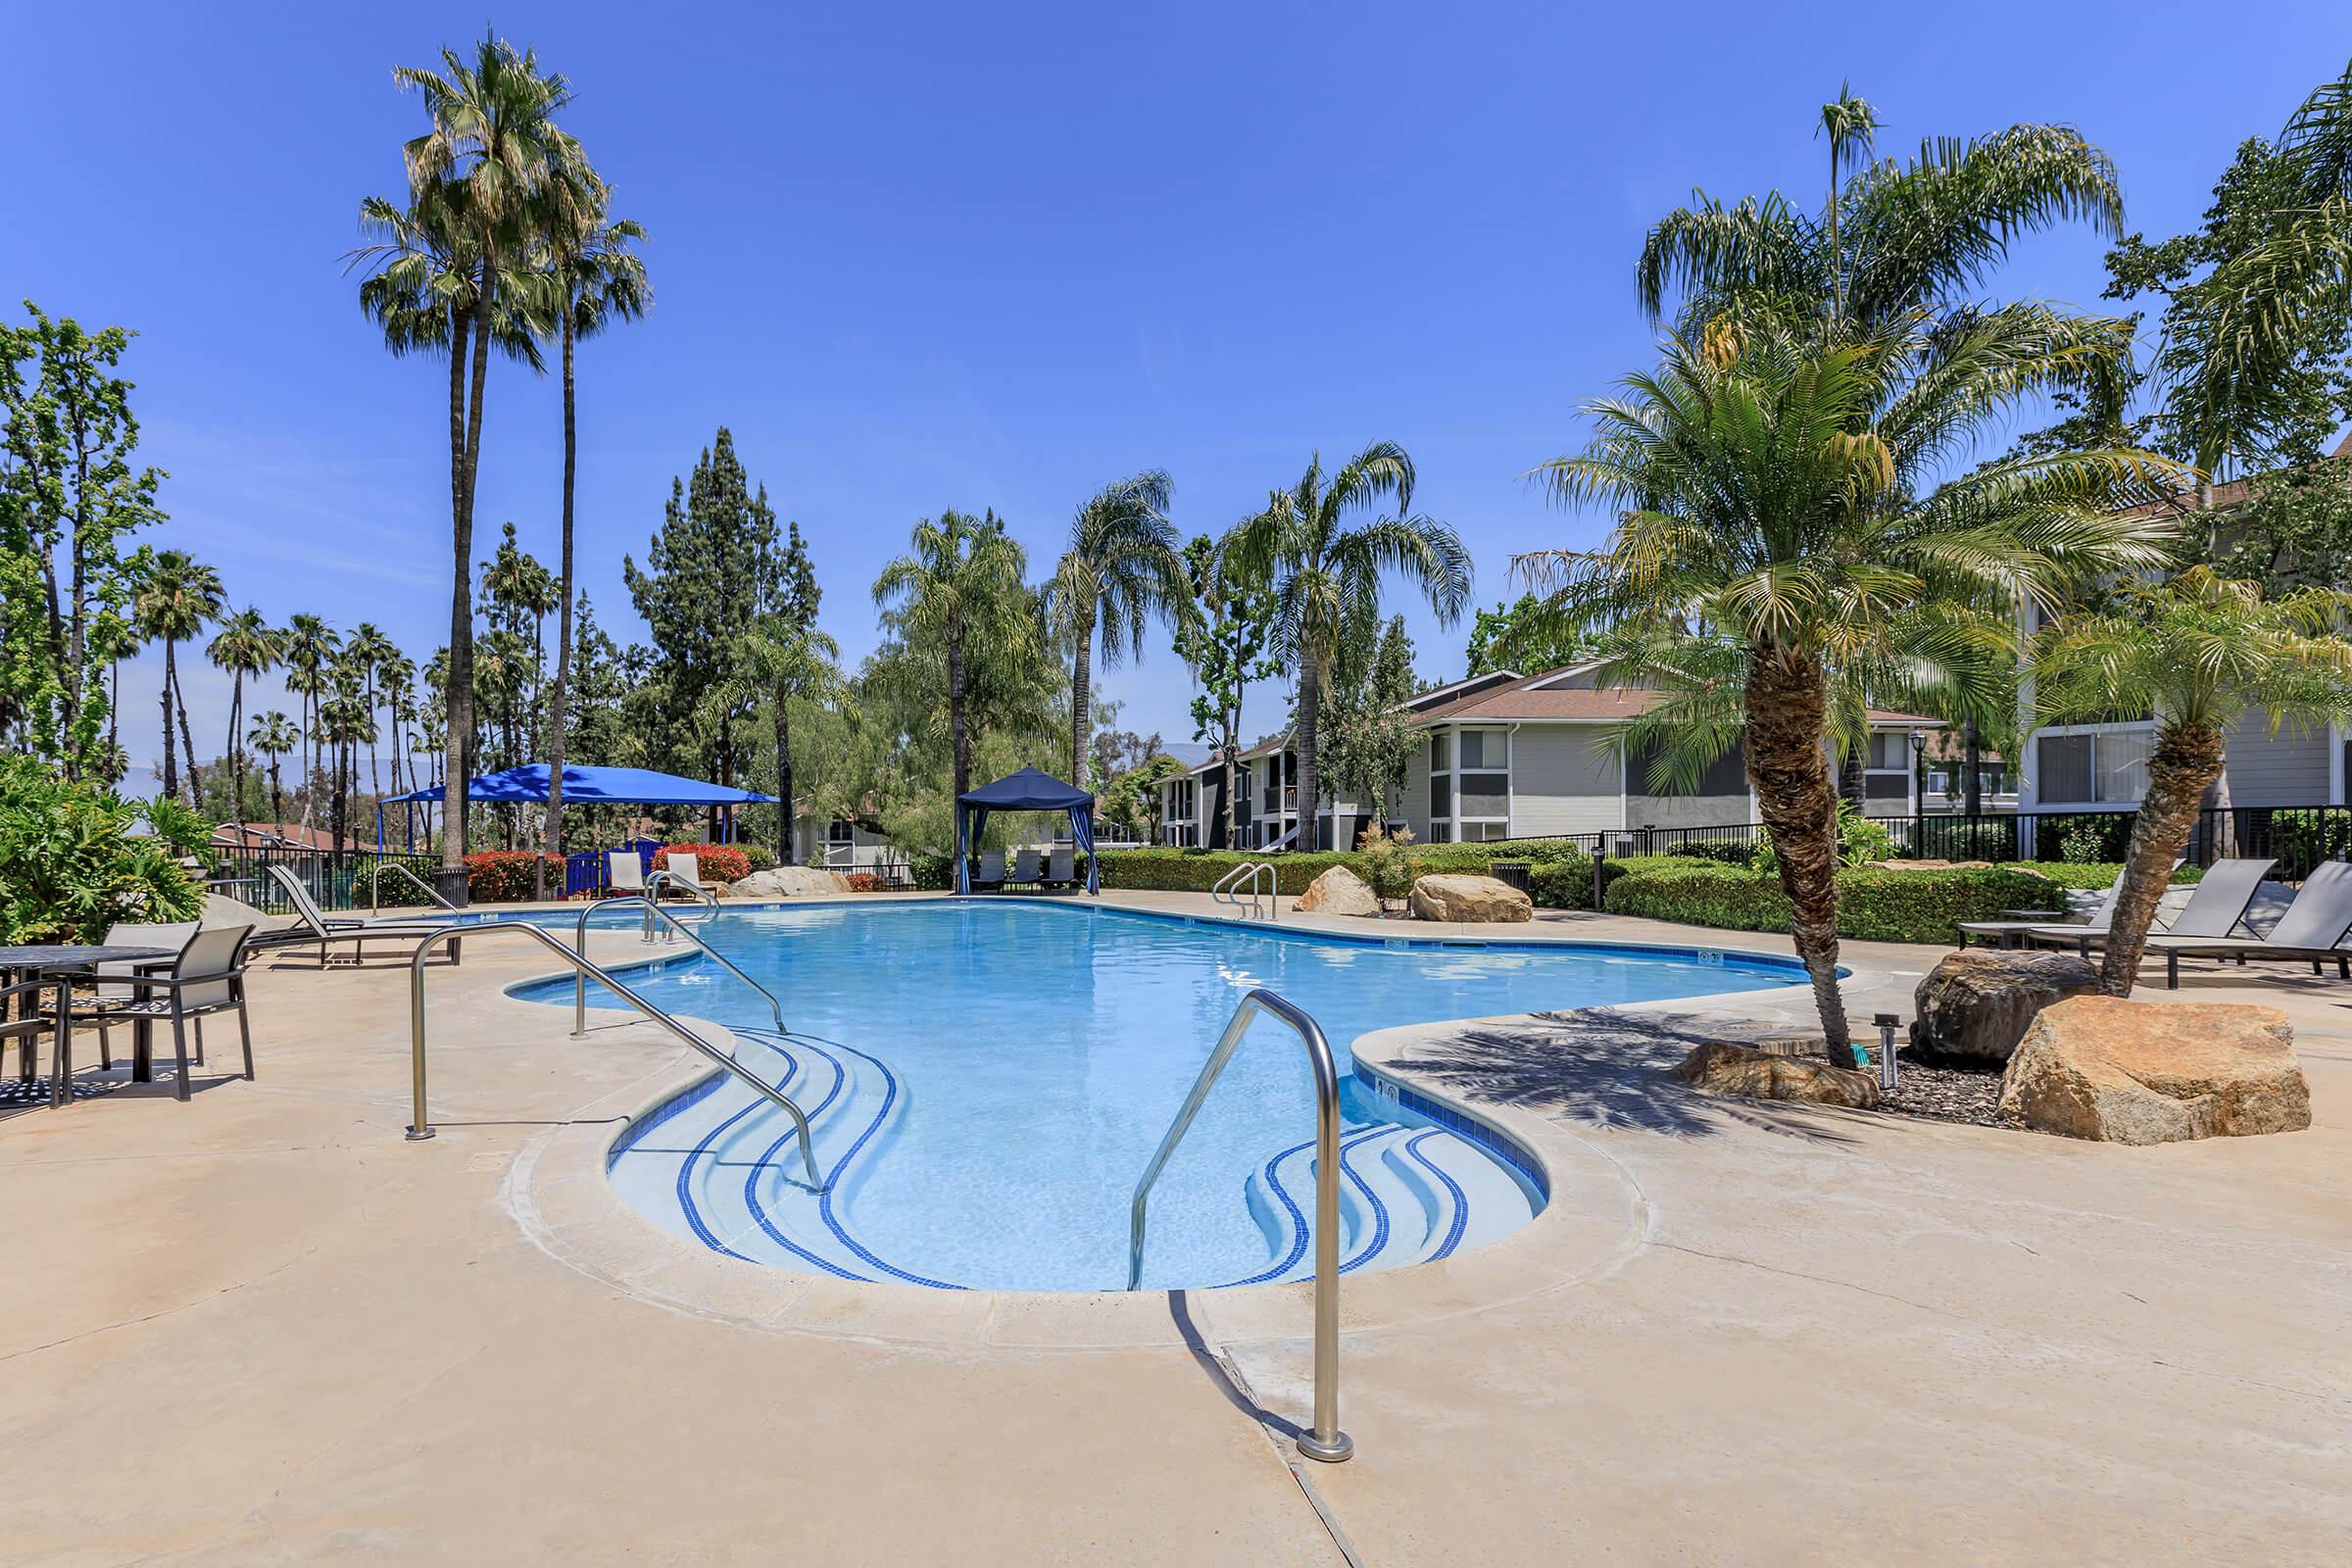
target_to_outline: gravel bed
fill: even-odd
[[[1897,1086],[1882,1097],[1882,1111],[1996,1128],[2018,1128],[2023,1124],[1998,1112],[1998,1103],[2002,1075],[1999,1069],[1977,1069],[1923,1061],[1907,1047],[1897,1053]]]

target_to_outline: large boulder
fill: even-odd
[[[2004,1113],[2039,1130],[2080,1138],[2141,1145],[2190,1139],[2300,1130],[2310,1125],[2309,1092],[2292,1048],[2292,1029],[2286,1014],[2269,1006],[2224,1004],[2159,1004],[2086,995],[2060,1003],[2039,1013],[2005,1069],[2000,1104]]]
[[[1473,923],[1488,922],[1519,922],[1532,920],[1534,907],[1530,895],[1493,877],[1458,874],[1433,874],[1419,877],[1410,888],[1409,903],[1415,916],[1424,920]]]
[[[746,899],[764,899],[848,894],[851,890],[845,875],[837,871],[821,867],[793,865],[753,872],[731,886],[732,897]]]
[[[1371,888],[1355,871],[1345,865],[1335,865],[1322,872],[1294,903],[1296,911],[1377,917],[1381,912],[1381,904]]]
[[[1916,1015],[1910,1027],[1910,1046],[1925,1057],[1976,1064],[2006,1063],[2038,1012],[2072,997],[2096,993],[2100,983],[2097,969],[2077,956],[2060,953],[2007,953],[1974,950],[1950,955],[1920,982],[1915,993]]]
[[[1880,1087],[1868,1072],[1835,1066],[1821,1056],[1796,1057],[1731,1043],[1708,1042],[1697,1047],[1670,1071],[1672,1077],[1706,1091],[1751,1099],[1798,1102],[1869,1109],[1880,1104]]]

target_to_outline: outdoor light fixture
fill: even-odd
[[[1900,1021],[1897,1014],[1881,1012],[1875,1015],[1874,1022],[1880,1033],[1879,1080],[1882,1091],[1890,1091],[1896,1086],[1897,1072],[1895,1056],[1894,1031]]]

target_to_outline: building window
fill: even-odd
[[[2144,728],[2042,735],[2036,738],[2037,797],[2041,804],[2136,804],[2144,796],[2152,734]]]
[[[1434,842],[1478,841],[1507,838],[1509,811],[1509,731],[1497,728],[1438,732],[1431,736],[1429,793],[1431,838]]]

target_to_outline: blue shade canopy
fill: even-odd
[[[749,790],[732,788],[653,770],[627,767],[566,765],[562,774],[563,797],[566,805],[623,804],[714,806],[775,803],[775,797]],[[543,803],[549,800],[550,768],[543,761],[472,778],[466,792],[469,801],[493,803]],[[436,785],[385,800],[381,805],[443,801],[445,787]]]
[[[978,844],[989,813],[1000,810],[1067,810],[1077,851],[1087,857],[1087,878],[1089,893],[1099,893],[1099,869],[1094,853],[1092,818],[1096,796],[1035,768],[1026,766],[1015,773],[957,796],[955,879],[957,892],[970,893],[969,858],[972,848]]]

